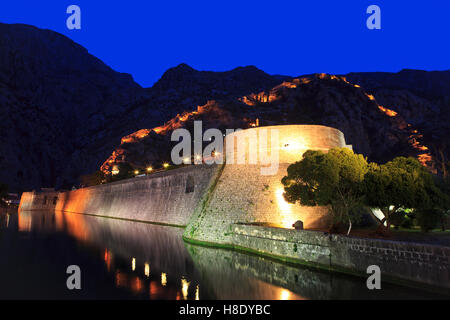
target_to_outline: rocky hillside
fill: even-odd
[[[397,111],[400,116],[417,130],[424,144],[429,147],[432,156],[437,170],[443,171],[443,165],[450,160],[450,108],[450,70],[444,71],[434,71],[430,72],[418,70],[403,70],[397,73],[387,73],[383,72],[369,73],[351,73],[346,76],[350,82],[357,83],[367,91],[374,95],[378,103],[385,106],[389,106]]]
[[[194,119],[204,119],[205,127],[236,128],[250,126],[258,117],[260,124],[311,123],[328,125],[341,129],[356,150],[378,161],[385,161],[399,154],[425,154],[422,158],[426,163],[428,151],[437,160],[441,154],[448,158],[450,149],[444,143],[449,140],[450,71],[434,72],[407,70],[396,73],[351,73],[344,78],[327,75],[313,75],[305,77],[272,76],[254,67],[242,67],[226,72],[214,72],[198,71],[184,64],[167,70],[152,88],[143,88],[134,82],[130,75],[116,72],[88,53],[86,49],[58,33],[25,25],[0,24],[0,143],[0,181],[10,185],[11,190],[18,191],[51,186],[69,188],[76,183],[79,175],[96,171],[110,155],[111,164],[121,161],[129,162],[136,166],[155,165],[168,158],[170,127],[182,126],[189,127]],[[103,168],[108,171],[108,162]]]
[[[102,171],[109,174],[116,164],[126,162],[137,168],[143,168],[147,166],[160,167],[163,162],[169,161],[171,147],[170,134],[174,129],[182,127],[192,131],[194,120],[203,120],[204,130],[211,127],[218,128],[224,131],[228,128],[246,128],[256,125],[257,118],[260,126],[284,124],[320,124],[337,128],[345,134],[347,142],[353,145],[354,150],[367,156],[371,161],[386,162],[396,156],[403,155],[415,156],[425,165],[434,168],[433,159],[422,135],[412,123],[397,111],[379,104],[373,95],[369,94],[359,85],[349,82],[345,77],[323,74],[296,78],[276,86],[270,90],[235,98],[211,101],[200,107],[194,112],[184,112],[162,126],[151,129],[141,130],[122,139],[122,143],[103,164]]]
[[[1,146],[0,161],[0,181],[7,183],[11,190],[19,191],[48,186],[71,188],[81,174],[96,171],[120,141],[121,137],[142,128],[160,125],[182,110],[193,108],[217,97],[238,96],[272,87],[280,81],[253,67],[240,68],[227,72],[200,72],[183,65],[168,70],[153,88],[141,88],[129,75],[116,72],[95,57],[89,54],[87,50],[61,34],[26,25],[0,23],[0,139]]]

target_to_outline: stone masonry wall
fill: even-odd
[[[66,192],[59,193],[56,206],[44,205],[35,205],[36,194],[30,193],[24,193],[21,200],[20,210],[31,210],[54,209],[58,211],[63,211],[96,215],[174,225],[185,226],[208,188],[211,181],[217,173],[217,165],[197,165],[191,166],[120,181]]]
[[[315,265],[319,264],[323,267],[332,270],[347,270],[353,273],[365,274],[368,265],[379,265],[383,276],[393,279],[399,279],[417,283],[421,283],[450,289],[450,248],[448,247],[405,242],[371,239],[352,238],[339,235],[330,235],[319,231],[297,230],[292,230],[237,224],[233,224],[231,233],[233,245],[237,247],[284,258],[297,260]]]
[[[55,208],[59,197],[60,193],[55,191],[51,191],[39,192],[34,191],[30,192],[23,192],[19,206],[20,210],[51,210]]]
[[[230,224],[235,223],[267,223],[286,228],[291,228],[293,223],[298,220],[303,221],[305,228],[313,228],[328,227],[329,223],[328,209],[324,207],[304,207],[297,204],[290,204],[285,201],[283,195],[284,190],[281,180],[287,173],[287,167],[292,163],[301,160],[304,152],[309,149],[321,150],[325,151],[334,147],[347,147],[343,133],[336,129],[317,125],[287,125],[285,126],[261,127],[239,131],[227,136],[225,142],[227,146],[234,139],[234,150],[233,157],[235,160],[232,164],[228,153],[223,171],[203,210],[194,214],[184,234],[185,238],[202,241],[221,243],[227,243],[231,241],[230,234]],[[277,151],[279,156],[278,169],[274,175],[261,175],[261,168],[269,166],[260,162],[253,164],[248,161],[249,151],[246,154],[246,161],[243,165],[236,163],[238,140],[244,135],[254,134],[258,141],[254,154],[258,154],[265,147],[259,144],[259,140],[262,130],[268,130],[269,140],[265,148],[271,153]],[[273,148],[270,139],[272,130],[278,130],[278,143]],[[247,141],[246,148],[249,150],[256,145]]]

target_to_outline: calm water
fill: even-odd
[[[75,214],[33,211],[0,213],[0,299],[152,299],[360,299],[449,298],[418,290],[384,284],[379,292],[366,290],[365,279],[344,276],[291,266],[263,258],[227,250],[207,248],[184,243],[181,237],[184,229]],[[80,266],[82,275],[82,289],[70,291],[66,288],[66,267],[73,264]]]

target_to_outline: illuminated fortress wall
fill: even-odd
[[[228,146],[234,138],[234,164],[229,164],[230,152],[222,173],[203,210],[199,210],[195,213],[184,234],[186,238],[196,240],[227,243],[231,241],[231,223],[268,223],[281,227],[292,228],[292,224],[298,220],[302,220],[306,229],[329,227],[329,219],[327,207],[307,207],[287,203],[283,197],[284,190],[280,180],[286,175],[288,165],[300,160],[304,152],[309,149],[326,151],[334,147],[351,147],[346,144],[343,133],[337,129],[318,125],[287,125],[285,126],[260,127],[239,131],[227,136],[225,141]],[[272,137],[271,130],[278,130],[278,142],[272,146],[270,138],[266,147],[258,143],[257,149],[263,148],[270,152],[278,152],[279,156],[278,171],[272,175],[261,175],[261,167],[268,167],[268,165],[260,164],[249,164],[249,152],[246,153],[246,164],[236,164],[237,157],[238,139],[244,136],[256,136],[258,142],[265,129],[268,137]],[[256,145],[247,138],[246,146],[248,150]]]
[[[306,229],[329,227],[328,209],[323,207],[303,207],[297,204],[293,205],[284,201],[281,180],[290,164],[301,159],[302,154],[308,149],[325,150],[335,147],[347,147],[343,134],[338,130],[324,126],[308,125],[292,125],[288,126],[259,127],[237,132],[226,136],[226,146],[232,146],[231,140],[241,138],[245,135],[257,137],[256,141],[246,141],[246,147],[260,149],[259,138],[267,130],[277,130],[279,137],[275,144],[263,151],[279,153],[278,170],[272,175],[261,175],[261,167],[267,168],[269,164],[249,164],[250,156],[253,152],[245,154],[245,164],[234,164],[229,160],[238,156],[237,142],[227,155],[225,165],[195,165],[93,187],[59,193],[48,190],[44,192],[29,192],[22,195],[18,220],[19,230],[28,231],[36,224],[45,224],[39,213],[28,210],[55,210],[54,223],[57,228],[68,227],[71,234],[80,239],[94,238],[99,230],[86,228],[83,221],[89,217],[70,214],[72,212],[174,225],[186,226],[182,235],[186,241],[236,248],[271,257],[317,266],[325,269],[364,275],[368,265],[378,265],[384,271],[387,281],[404,281],[449,288],[449,249],[444,247],[373,239],[364,239],[325,234],[321,232],[292,230],[292,224],[297,220],[302,220]],[[211,261],[221,258],[218,252],[199,249],[188,245],[192,259],[205,276],[217,277],[217,269]],[[127,222],[108,219],[104,222],[120,244],[126,235],[138,232],[148,232],[142,227],[130,227]],[[255,275],[258,270],[240,260],[236,274],[249,271]],[[297,292],[305,294],[329,294],[328,289],[319,288],[317,293],[303,290]],[[254,225],[261,223],[291,228],[291,230]],[[270,274],[270,279],[283,282],[287,277],[277,278]],[[215,277],[215,281],[223,287],[222,279]],[[281,271],[278,267],[272,271],[276,275]],[[226,252],[227,258],[234,255]],[[165,263],[170,264],[170,258]]]
[[[55,208],[59,197],[60,192],[53,191],[49,191],[37,192],[34,191],[30,192],[23,192],[20,203],[19,208],[23,210],[50,210]]]
[[[340,131],[329,127],[312,125],[290,125],[286,126],[260,127],[240,131],[227,135],[225,143],[230,147],[232,138],[236,142],[224,165],[195,165],[92,187],[59,193],[53,192],[29,192],[22,194],[20,210],[39,210],[46,209],[111,217],[182,226],[189,225],[185,233],[185,237],[217,242],[228,241],[226,235],[232,223],[269,223],[277,226],[291,228],[295,220],[303,220],[305,228],[316,228],[328,225],[326,208],[318,207],[305,207],[289,204],[284,200],[281,180],[290,164],[301,159],[302,154],[309,149],[327,150],[333,147],[346,147],[344,136]],[[277,162],[278,170],[271,175],[262,175],[260,169],[268,164],[248,164],[251,150],[259,154],[259,146],[270,154],[278,151],[279,157]],[[244,164],[230,164],[231,153],[237,159],[238,140],[246,135],[255,137],[258,141],[264,131],[268,133],[268,147],[264,148],[257,143],[256,150],[254,141],[246,140],[246,160]],[[277,144],[272,147],[270,138],[273,130],[278,132]]]
[[[33,197],[33,193],[29,192],[22,195],[20,210],[40,210],[45,209],[110,217],[181,226],[185,226],[208,187],[211,179],[217,173],[217,166],[198,165],[156,173],[143,177],[139,177],[106,184],[59,193],[56,206],[36,206]]]

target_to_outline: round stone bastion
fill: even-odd
[[[302,159],[303,153],[307,150],[321,150],[326,151],[335,147],[346,147],[352,149],[345,141],[344,134],[335,128],[319,125],[283,125],[277,126],[257,127],[234,132],[226,136],[224,149],[225,157],[225,164],[205,206],[194,214],[185,233],[187,238],[216,242],[229,242],[230,226],[235,223],[254,224],[268,224],[279,227],[292,228],[293,223],[298,220],[302,221],[305,229],[325,228],[329,226],[328,207],[310,207],[287,203],[283,196],[284,189],[281,180],[287,173],[287,167],[291,164]]]

